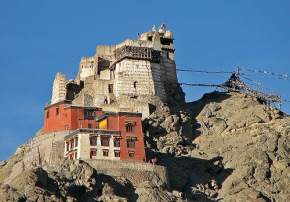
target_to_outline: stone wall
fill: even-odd
[[[162,80],[162,82],[167,83],[165,82],[170,83],[176,84],[178,81],[177,82],[176,66],[174,61],[171,61],[167,59],[166,59],[162,61],[161,66],[161,74],[163,75]]]
[[[95,75],[96,74],[97,66],[95,57],[83,57],[80,62],[79,69],[79,76],[81,80],[83,80],[89,76]]]
[[[114,94],[113,93],[109,93],[109,84],[113,84],[113,80],[102,80],[98,77],[94,76],[90,76],[85,79],[84,83],[84,87],[75,100],[73,100],[73,104],[76,105],[80,105],[85,106],[85,103],[88,103],[86,99],[89,96],[91,96],[92,100],[91,106],[95,106],[99,107],[103,105],[107,99],[107,103],[111,103],[114,98]]]
[[[114,89],[116,97],[118,97],[122,95],[132,95],[136,96],[141,95],[154,95],[155,93],[154,85],[152,75],[150,62],[148,61],[147,61],[125,59],[120,62],[116,64],[115,76]]]
[[[151,62],[152,75],[154,83],[155,91],[156,91],[155,95],[160,97],[162,100],[166,100],[167,98],[164,86],[165,84],[164,79],[162,79],[164,76],[164,72],[161,70],[165,69],[160,65],[162,64],[152,63]]]
[[[68,134],[68,132],[59,132],[55,133],[51,133],[41,134],[34,137],[30,140],[26,144],[21,146],[18,150],[22,150],[23,149],[28,150],[24,154],[22,161],[17,162],[13,167],[10,175],[6,177],[5,183],[9,183],[13,178],[25,170],[38,166],[44,166],[50,164],[55,164],[63,160],[64,154],[64,136]]]
[[[88,163],[100,173],[101,173],[112,176],[119,177],[124,177],[129,180],[135,185],[137,185],[145,181],[159,180],[158,181],[158,183],[162,184],[168,187],[169,189],[169,185],[168,174],[167,170],[165,167],[157,165],[153,165],[149,163],[131,162],[120,161],[106,160],[84,160]]]
[[[60,73],[57,73],[54,80],[52,90],[51,104],[56,103],[65,99],[66,97],[66,85],[68,81],[66,79],[65,75]]]

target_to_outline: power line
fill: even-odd
[[[289,75],[285,73],[286,74],[272,72],[270,71],[258,69],[242,68],[241,67],[242,72],[243,70],[248,72],[261,74],[269,76],[267,77],[269,78],[273,78],[273,77],[277,79],[286,80],[290,80],[290,79]],[[263,77],[266,78],[266,76]]]
[[[193,86],[200,87],[218,87],[223,88],[223,86],[222,85],[214,84],[202,84],[188,83],[178,83],[181,85]]]
[[[176,71],[183,72],[189,72],[200,73],[215,74],[230,74],[234,72],[224,71],[210,71],[200,70],[184,69],[177,68]]]
[[[290,78],[288,74],[284,73],[277,73],[265,70],[257,69],[243,68],[239,68],[239,71],[242,71],[241,75],[242,74],[250,76],[247,74],[243,72],[249,72],[262,75],[262,74],[265,75],[261,77],[266,78],[274,78],[282,80],[290,80]],[[235,72],[236,71],[213,71],[203,70],[192,68],[181,66],[177,65],[177,69],[175,69],[179,72],[190,72],[197,73],[216,74],[231,74]]]

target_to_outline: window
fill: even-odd
[[[66,151],[69,151],[69,141],[67,141],[66,144]]]
[[[135,81],[134,80],[133,85],[133,86],[136,91],[137,87],[137,83],[139,82]]]
[[[93,136],[91,137],[90,138],[90,145],[92,146],[96,146],[97,144],[97,136]]]
[[[118,138],[114,138],[114,147],[120,147],[120,139]]]
[[[109,84],[108,87],[108,89],[109,93],[113,93],[113,84]]]
[[[131,139],[128,139],[127,142],[127,147],[130,148],[135,148],[135,140]]]
[[[75,147],[78,147],[78,137],[76,137],[75,140]]]
[[[84,119],[94,119],[95,117],[95,110],[93,109],[84,109]]]
[[[134,127],[133,123],[127,123],[126,126],[126,132],[133,132],[133,127]]]
[[[103,156],[108,157],[109,155],[109,150],[108,149],[104,149],[103,152]]]
[[[57,107],[56,110],[56,114],[58,117],[59,113],[59,107]]]
[[[130,153],[128,153],[130,158],[134,158],[135,156],[135,152],[131,151],[128,152]]]
[[[109,146],[109,138],[110,140],[109,136],[101,136],[101,146]]]
[[[160,40],[161,44],[164,45],[171,45],[173,43],[173,39],[165,38],[161,37]]]
[[[70,142],[70,148],[73,149],[74,147],[74,139],[71,139]]]
[[[88,123],[88,128],[92,128],[92,124],[90,123]]]
[[[77,159],[77,152],[74,153],[74,158]]]
[[[91,149],[90,152],[90,159],[91,159],[97,156],[97,150],[95,149]]]
[[[47,110],[46,114],[46,118],[49,118],[49,110]]]
[[[120,157],[120,151],[119,150],[115,150],[114,153],[115,158],[116,157]]]

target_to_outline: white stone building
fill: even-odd
[[[70,134],[65,137],[65,157],[72,159],[99,159],[116,160],[120,160],[120,142],[121,136],[120,132],[116,131],[105,130],[97,129],[79,129]]]
[[[75,105],[101,107],[106,110],[115,111],[122,111],[141,112],[148,115],[150,110],[148,104],[148,99],[154,97],[166,102],[173,98],[179,102],[184,102],[184,95],[177,80],[175,58],[175,50],[173,42],[173,33],[166,29],[165,25],[161,25],[158,32],[154,26],[151,31],[139,34],[137,39],[128,39],[118,44],[109,46],[97,46],[95,55],[91,57],[83,57],[80,62],[77,78],[73,81],[65,81],[65,77],[57,75],[54,83],[51,104],[59,101],[65,99],[71,100]],[[62,85],[66,85],[65,90]],[[65,91],[66,96],[62,95]]]

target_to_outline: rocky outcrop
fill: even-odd
[[[264,105],[255,98],[236,93],[230,94],[214,92],[206,95],[201,99],[185,106],[172,106],[152,114],[147,120],[149,127],[155,134],[147,138],[153,154],[159,157],[159,163],[168,167],[170,180],[172,188],[183,192],[184,198],[195,201],[207,200],[238,201],[289,201],[290,193],[285,186],[290,185],[289,176],[289,170],[290,118],[278,110]],[[179,130],[185,126],[188,130]]]

